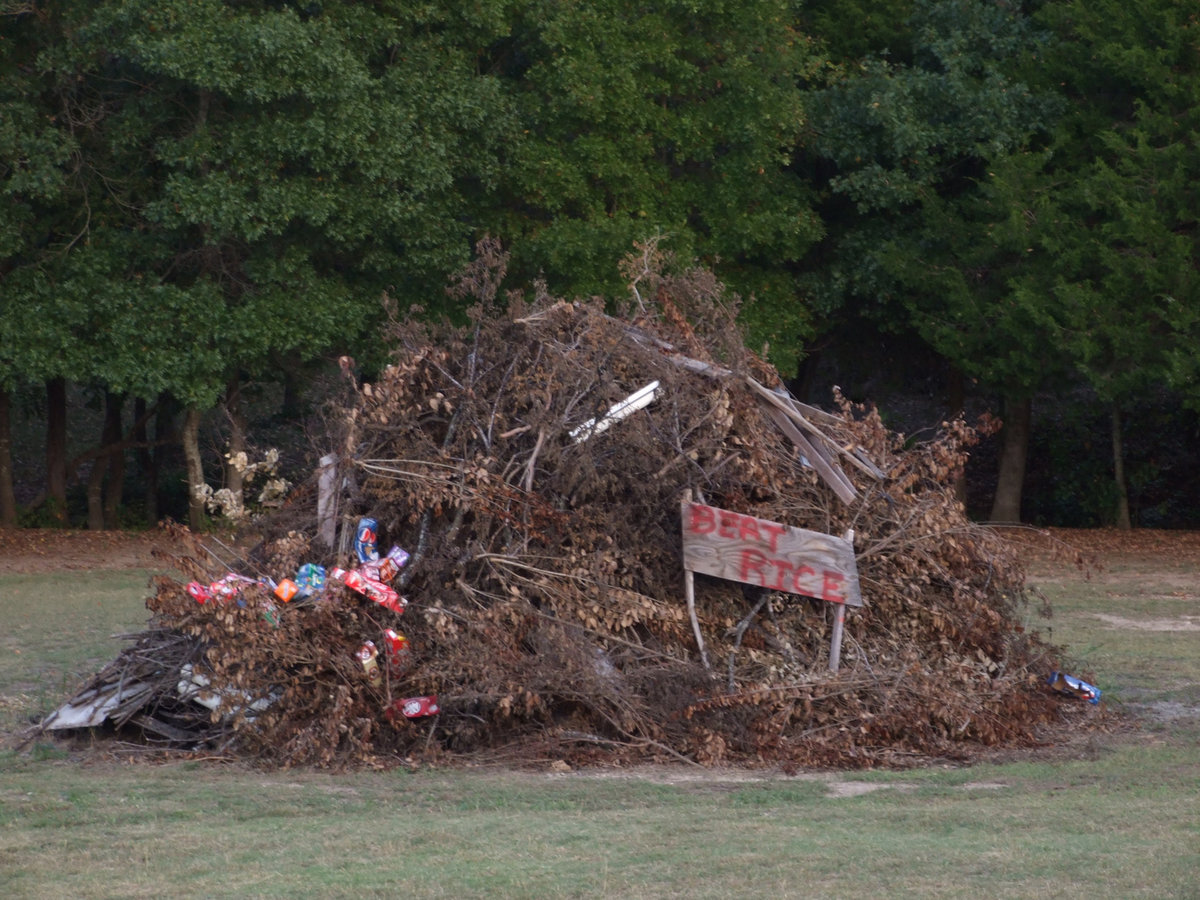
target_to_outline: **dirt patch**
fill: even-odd
[[[1093,613],[1093,617],[1106,623],[1111,627],[1120,629],[1165,632],[1200,631],[1200,616],[1185,615],[1173,618],[1157,618],[1135,619],[1104,613]]]
[[[159,532],[93,532],[50,529],[20,529],[16,530],[0,530],[0,574],[29,574],[55,570],[148,568],[156,565],[151,554],[154,547],[163,542]]]
[[[781,779],[821,783],[828,798],[847,799],[862,796],[882,790],[888,790],[901,793],[911,793],[918,790],[919,785],[909,782],[878,782],[846,779],[842,774],[834,772],[807,772],[787,773],[774,768],[760,770],[723,767],[704,769],[664,765],[640,765],[627,768],[589,769],[556,768],[552,765],[548,774],[553,776],[603,780],[627,780],[694,788],[704,791],[726,791],[757,783],[778,785]],[[996,791],[1010,788],[1008,783],[997,781],[972,781],[960,785],[957,789],[965,792]]]
[[[0,529],[0,575],[41,573],[56,570],[114,570],[135,568],[162,569],[162,564],[152,556],[156,548],[169,550],[177,546],[162,530],[157,529],[141,532],[113,531],[82,531],[59,529]]]
[[[1006,539],[1019,548],[1031,575],[1062,575],[1064,565],[1084,574],[1096,575],[1132,571],[1153,571],[1157,573],[1168,573],[1200,567],[1200,532],[1140,529],[1127,531],[1111,528],[1090,529],[1038,528],[1017,526],[1000,530]]]
[[[916,790],[915,785],[902,783],[887,784],[868,782],[832,780],[827,783],[827,796],[834,798],[847,798],[861,796],[882,789],[887,789],[907,793]]]

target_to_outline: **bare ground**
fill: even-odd
[[[169,552],[173,546],[165,532],[158,529],[137,532],[119,531],[83,531],[59,529],[0,529],[0,574],[30,574],[61,570],[114,570],[136,568],[159,568],[162,564],[154,558],[153,551],[158,548]],[[220,540],[233,544],[236,539],[227,535]]]

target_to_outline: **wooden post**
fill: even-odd
[[[320,458],[319,464],[317,512],[317,536],[319,541],[330,548],[334,547],[336,527],[336,499],[335,494],[337,470],[337,455],[329,454]]]
[[[846,607],[845,603],[835,603],[835,608],[833,628],[831,638],[831,645],[829,661],[829,669],[835,673],[839,670],[840,662],[841,646],[843,638]],[[852,546],[854,538],[854,529],[848,529],[844,537]]]
[[[699,651],[702,663],[706,671],[711,671],[701,631],[699,625],[695,605],[694,576],[693,572],[685,566],[685,595],[688,612],[692,627]],[[692,491],[687,488],[684,495],[685,502],[692,502]]]
[[[835,603],[834,608],[834,619],[829,660],[829,667],[832,672],[837,672],[840,664],[841,645],[843,637],[845,614],[845,603]]]

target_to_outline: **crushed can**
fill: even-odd
[[[405,636],[389,628],[384,631],[383,640],[387,662],[389,667],[394,674],[401,674],[408,666],[411,658],[409,641]]]
[[[301,566],[298,570],[295,581],[298,589],[297,596],[302,599],[318,593],[324,589],[326,580],[326,569],[318,564],[308,563]]]
[[[285,603],[289,602],[299,593],[299,588],[297,584],[291,580],[284,578],[274,587],[273,594]]]
[[[408,552],[397,546],[393,546],[385,556],[373,560],[362,562],[359,568],[363,573],[374,580],[387,584],[391,583],[410,558]]]
[[[1101,690],[1071,675],[1056,671],[1049,676],[1048,683],[1052,690],[1087,701],[1094,705],[1100,703]]]
[[[374,518],[362,517],[357,525],[354,549],[360,563],[377,561],[379,557],[377,542],[378,524]]]
[[[380,685],[383,677],[377,661],[378,652],[374,642],[367,640],[361,647],[356,656],[363,668],[369,682],[373,686]]]
[[[439,712],[438,701],[436,695],[428,695],[397,700],[392,703],[390,711],[411,719],[435,715]]]

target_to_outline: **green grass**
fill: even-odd
[[[0,774],[0,871],[7,873],[7,896],[385,896],[399,892],[418,897],[550,896],[713,897],[747,896],[916,897],[1195,897],[1200,845],[1196,800],[1200,786],[1193,750],[1177,745],[1117,749],[1093,761],[985,766],[964,770],[872,774],[875,792],[835,798],[826,779],[778,778],[749,783],[710,781],[677,784],[567,776],[454,772],[323,774],[266,774],[182,764],[126,767],[7,758]]]
[[[92,754],[68,754],[49,742],[25,753],[0,752],[0,884],[4,897],[854,897],[1200,898],[1200,727],[1192,717],[1132,735],[1098,738],[1082,758],[884,772],[812,773],[793,776],[658,769],[650,773],[577,772],[559,775],[482,770],[330,773],[274,772],[203,762],[124,764]],[[19,694],[43,680],[59,681],[110,659],[120,645],[106,635],[144,624],[144,573],[0,579],[0,696]],[[1192,697],[1200,663],[1173,634],[1106,628],[1096,611],[1125,615],[1133,599],[1121,585],[1056,582],[1054,638],[1068,642],[1108,692],[1154,699]],[[1160,614],[1170,615],[1178,598],[1162,596]]]
[[[1200,572],[1196,573],[1192,592],[1176,590],[1174,578],[1168,590],[1147,583],[1145,576],[1110,575],[1093,581],[1054,582],[1041,588],[1052,604],[1055,616],[1043,626],[1054,641],[1066,641],[1068,650],[1112,702],[1151,707],[1177,703],[1200,708],[1200,631],[1190,630],[1200,623]]]
[[[116,656],[125,644],[112,635],[144,629],[148,615],[145,607],[150,573],[145,570],[67,571],[41,575],[0,575],[0,730],[8,731],[30,718],[45,715],[67,698],[82,681]]]

